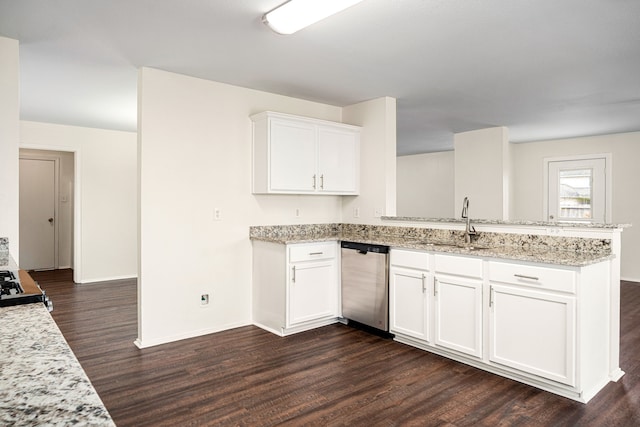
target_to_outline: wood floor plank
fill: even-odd
[[[136,283],[132,280],[82,285],[74,285],[70,269],[50,272],[34,272],[34,276],[54,302],[53,316],[118,426],[274,426],[278,425],[351,426],[639,426],[640,420],[640,285],[622,281],[621,366],[627,373],[619,382],[609,384],[587,406],[454,361],[339,324],[282,338],[251,326],[140,350],[132,344],[137,335]]]

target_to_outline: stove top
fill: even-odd
[[[17,271],[7,270],[0,270],[0,307],[45,301],[45,297],[38,287],[35,289],[39,292],[34,291],[26,292],[21,283],[19,275]]]
[[[12,271],[0,271],[0,299],[16,296],[24,293],[24,291],[15,275]]]

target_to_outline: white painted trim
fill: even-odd
[[[189,332],[187,333],[153,339],[148,339],[143,342],[139,337],[133,342],[137,347],[141,349],[182,340],[206,335],[236,328],[253,325],[249,322],[230,323],[217,328],[207,328]]]
[[[61,146],[36,144],[20,143],[18,148],[52,151],[70,152],[74,153],[74,216],[73,220],[74,224],[74,245],[73,249],[74,269],[73,280],[77,283],[82,283],[82,229],[81,224],[82,212],[81,208],[82,204],[82,190],[81,147],[71,148],[68,146]]]
[[[121,280],[130,280],[137,279],[137,276],[133,275],[135,276],[112,276],[101,278],[91,278],[81,282],[75,282],[84,285],[103,284],[106,282],[116,281]]]

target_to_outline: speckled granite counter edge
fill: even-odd
[[[472,249],[456,246],[456,242],[463,242],[463,232],[456,230],[433,229],[418,227],[404,227],[352,224],[312,224],[288,226],[260,226],[250,227],[250,239],[282,244],[303,243],[338,240],[387,245],[393,247],[410,248],[436,252],[491,258],[526,261],[579,267],[592,264],[613,258],[610,239],[602,239],[499,233],[478,233],[474,242],[487,249]]]
[[[518,226],[550,227],[567,228],[607,229],[623,229],[633,226],[630,224],[615,224],[593,223],[550,222],[538,221],[508,221],[498,220],[476,219],[471,219],[472,224],[487,225]],[[384,221],[409,222],[441,223],[454,224],[464,224],[467,220],[454,218],[435,218],[413,217],[387,216],[383,216],[380,218]]]
[[[0,237],[0,267],[9,265],[9,239],[6,237]]]
[[[44,305],[39,303],[0,308],[0,324],[9,325],[0,332],[0,410],[0,425],[23,426],[45,425],[52,426],[80,425],[87,426],[115,426],[106,408]]]

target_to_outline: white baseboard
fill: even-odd
[[[89,280],[85,280],[81,282],[78,283],[82,284],[100,284],[106,282],[121,280],[126,280],[137,279],[137,278],[136,274],[132,276],[117,276],[101,278],[97,278]]]
[[[138,337],[134,342],[137,347],[141,349],[178,341],[224,331],[241,327],[253,325],[249,322],[238,322],[240,323],[229,324],[214,328],[201,329],[171,336],[163,337],[159,337],[152,339],[148,339],[142,340]]]

